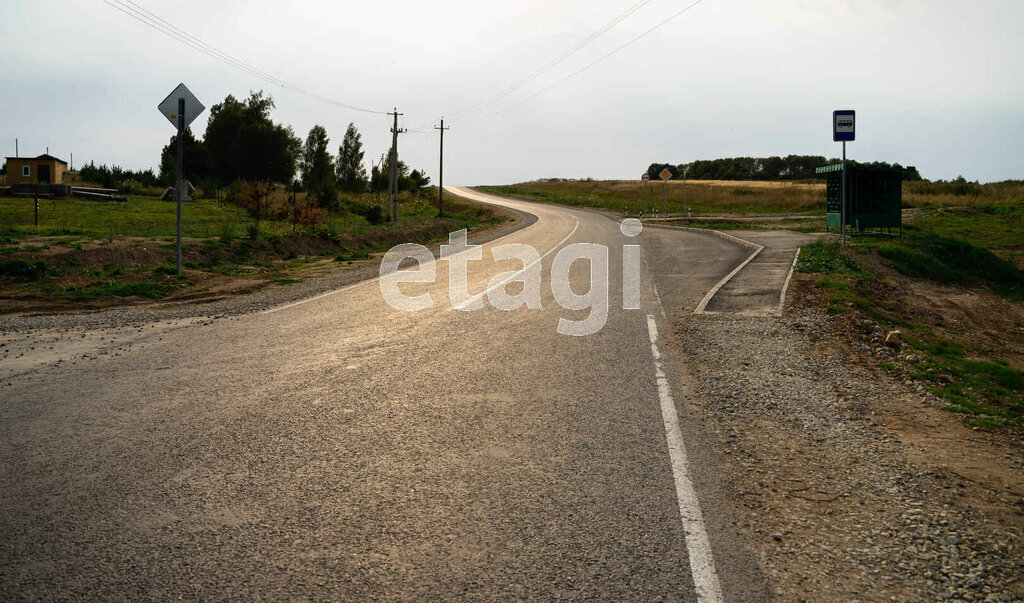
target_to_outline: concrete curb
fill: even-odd
[[[754,251],[740,264],[721,280],[707,293],[694,310],[695,315],[707,313],[706,308],[720,289],[724,286],[763,250],[765,247],[729,234],[716,230],[666,225],[648,224],[653,227],[660,228],[673,229],[709,233]]]
[[[795,254],[794,259],[780,294],[780,300],[778,310],[778,316],[783,316],[785,301],[787,292],[798,262],[800,253],[802,248],[798,247]]]

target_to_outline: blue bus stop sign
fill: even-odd
[[[833,140],[837,142],[855,141],[855,111],[851,110],[838,110],[833,112]]]

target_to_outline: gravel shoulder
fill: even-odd
[[[898,381],[856,359],[857,350],[843,340],[833,318],[811,309],[788,310],[786,317],[680,316],[674,322],[674,351],[694,360],[686,368],[687,395],[708,426],[741,517],[740,521],[776,597],[782,600],[931,600],[1012,601],[1024,598],[1024,449],[1016,436],[973,430],[939,409],[941,402],[912,385]]]

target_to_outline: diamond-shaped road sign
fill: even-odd
[[[659,173],[659,177],[664,181],[670,180],[671,179],[673,175],[672,173],[669,169],[665,168]]]
[[[186,86],[182,83],[163,101],[158,105],[158,109],[177,129],[178,123],[178,115],[179,99],[183,98],[185,101],[185,122],[184,124],[186,128],[201,114],[205,107]]]

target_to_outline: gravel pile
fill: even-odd
[[[984,512],[964,501],[963,479],[910,463],[901,441],[872,417],[896,402],[910,409],[936,403],[913,387],[891,381],[833,355],[815,352],[815,342],[830,338],[829,317],[807,313],[784,317],[687,316],[676,323],[676,347],[698,367],[686,380],[694,406],[704,413],[721,453],[750,539],[776,595],[785,600],[925,600],[1016,601],[1024,595],[1024,508],[1018,504],[1016,513]],[[1006,462],[1024,471],[1020,448],[1007,452]]]

